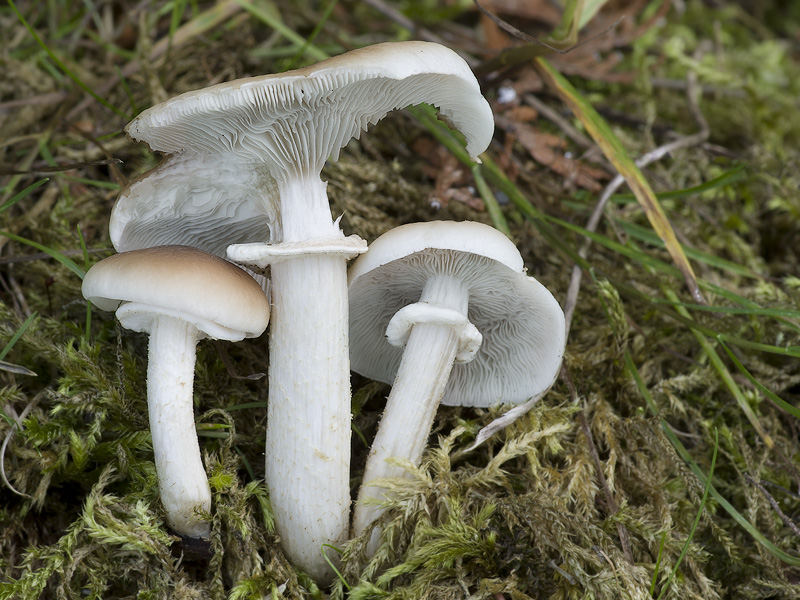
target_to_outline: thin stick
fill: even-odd
[[[14,493],[23,497],[32,498],[29,494],[16,490],[8,480],[5,472],[4,461],[5,454],[8,444],[17,428],[22,429],[22,422],[43,396],[43,392],[39,392],[30,402],[19,416],[15,419],[13,424],[0,447],[0,477],[5,485]]]
[[[781,509],[777,502],[758,480],[757,481],[747,473],[744,473],[744,476],[747,481],[758,488],[758,489],[764,496],[786,526],[790,528],[799,539],[800,537],[800,529]]]
[[[524,102],[535,109],[545,117],[559,127],[564,133],[568,137],[576,144],[587,150],[594,149],[597,147],[593,141],[570,124],[568,120],[560,115],[557,111],[531,93],[522,95]]]

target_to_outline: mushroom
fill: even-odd
[[[196,342],[206,337],[232,341],[261,335],[267,327],[270,311],[267,297],[257,283],[240,268],[216,256],[185,246],[164,246],[119,253],[98,262],[87,272],[82,285],[83,296],[102,310],[116,310],[116,317],[125,328],[149,334],[147,384],[148,412],[160,494],[168,525],[181,535],[192,537],[209,537],[210,525],[203,515],[211,510],[211,495],[197,440],[193,410],[193,386]]]
[[[513,243],[500,232],[482,223],[442,221],[402,225],[375,239],[368,252],[357,259],[349,270],[351,365],[355,372],[393,385],[367,462],[354,514],[353,531],[359,536],[384,510],[374,501],[383,495],[375,480],[406,475],[402,466],[386,463],[391,458],[419,465],[439,405],[482,407],[498,404],[516,404],[550,389],[558,373],[565,346],[565,318],[557,301],[539,281],[525,275],[522,258]],[[379,531],[376,527],[367,547],[370,554],[376,549]]]
[[[255,168],[243,170],[237,160],[226,160],[224,156],[188,152],[172,157],[161,165],[139,177],[122,190],[113,208],[109,225],[109,233],[114,248],[120,252],[165,245],[185,245],[194,247],[225,258],[227,246],[233,243],[262,242],[269,239],[269,226],[277,218],[272,210],[272,198],[265,202],[264,196],[272,196],[277,193]]]
[[[269,393],[266,480],[278,530],[287,556],[321,583],[330,579],[333,573],[320,547],[341,544],[346,540],[349,519],[350,411],[346,261],[366,250],[366,243],[356,236],[345,237],[331,214],[321,170],[327,158],[337,159],[341,147],[391,110],[426,102],[438,107],[443,118],[463,132],[469,154],[475,157],[487,147],[493,134],[493,115],[465,61],[444,46],[425,42],[379,43],[295,71],[235,81],[180,95],[142,113],[126,127],[130,136],[169,156],[159,170],[168,170],[179,163],[211,178],[218,165],[247,179],[252,196],[260,195],[262,212],[269,217],[270,240],[228,247],[228,259],[258,268],[270,267],[273,313],[270,337]]]

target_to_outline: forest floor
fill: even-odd
[[[397,599],[779,599],[800,597],[800,76],[800,2],[615,0],[584,2],[576,39],[566,37],[556,1],[485,0],[486,14],[466,0],[197,1],[9,0],[0,10],[0,558],[0,599],[388,598]],[[119,328],[112,314],[89,309],[81,293],[81,279],[91,264],[113,253],[107,222],[119,191],[161,159],[122,131],[139,111],[180,93],[233,79],[297,68],[371,43],[413,39],[441,42],[468,59],[495,114],[495,136],[480,165],[470,162],[457,138],[422,111],[396,110],[349,145],[323,171],[333,212],[346,232],[370,241],[399,224],[433,220],[475,220],[505,230],[521,251],[529,273],[549,288],[571,318],[562,374],[551,391],[526,414],[471,450],[478,432],[509,409],[440,408],[423,463],[396,490],[377,554],[369,560],[359,537],[341,548],[340,578],[322,590],[282,554],[263,483],[266,405],[267,336],[237,344],[203,341],[198,347],[195,387],[197,429],[213,494],[211,544],[196,548],[166,528],[157,485],[146,405],[147,338]],[[353,375],[353,496],[389,387]]]

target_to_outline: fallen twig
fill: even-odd
[[[762,484],[747,473],[744,473],[744,476],[747,481],[758,488],[758,489],[764,496],[773,509],[785,525],[791,529],[797,537],[800,537],[800,529],[782,510],[775,499],[769,493]]]
[[[19,416],[14,418],[14,422],[7,434],[0,448],[0,477],[5,485],[14,493],[26,498],[33,499],[30,495],[19,491],[13,487],[7,478],[5,470],[4,461],[5,454],[8,444],[17,428],[22,429],[22,420],[27,416],[40,400],[44,392],[41,392],[32,399]]]

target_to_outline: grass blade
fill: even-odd
[[[8,3],[19,20],[39,45],[62,72],[66,75],[83,90],[94,98],[98,102],[116,114],[122,117],[126,117],[125,113],[111,104],[93,90],[71,71],[67,66],[47,45],[28,22],[16,6],[13,0],[8,0]]]
[[[323,13],[320,17],[310,35],[292,58],[287,69],[292,69],[294,66],[306,52],[328,21],[334,9],[338,2],[338,0],[330,0],[327,4]]]
[[[8,232],[0,231],[0,236],[4,236],[12,240],[35,248],[49,255],[76,274],[81,280],[85,275],[85,271],[68,257],[61,253],[36,242]]]
[[[322,60],[329,57],[327,54],[312,44],[283,23],[276,7],[270,3],[259,3],[258,7],[255,3],[246,0],[235,0],[236,3],[265,24],[272,28],[298,48],[305,48],[304,52],[315,60]],[[265,8],[265,5],[270,8]]]
[[[239,446],[234,444],[233,448],[239,456],[241,461],[251,480],[251,481],[255,481],[256,479],[255,473],[249,461]]]
[[[770,450],[774,449],[774,442],[768,432],[764,429],[744,395],[711,343],[706,336],[696,329],[691,329],[695,337],[725,385],[731,393],[748,420]],[[689,314],[685,307],[675,304],[675,310],[682,316],[688,318]],[[678,299],[672,290],[667,289],[663,291],[668,299],[677,303]]]
[[[495,228],[510,237],[511,232],[507,221],[494,194],[487,183],[478,164],[473,164],[471,171],[476,184],[477,189],[484,202],[485,206]]]
[[[677,277],[681,275],[677,268],[643,252],[631,246],[623,244],[607,237],[579,226],[548,215],[541,215],[544,220],[584,236],[601,245],[655,271]],[[700,280],[699,284],[702,289],[741,306],[756,309],[777,311],[780,309],[764,309],[752,301],[730,291],[713,284]],[[555,246],[563,251],[584,269],[589,266],[584,260],[577,258],[577,253],[573,253],[566,247],[558,242],[560,236],[550,233],[540,226],[539,231],[549,239]],[[781,348],[743,340],[735,344],[781,354],[795,355],[795,351],[792,347]],[[633,287],[620,282],[614,281],[615,287],[623,288],[636,296],[653,303],[660,310],[664,310],[664,306],[659,307],[656,303],[664,301],[655,301],[651,298],[638,293]],[[681,316],[669,313],[675,318],[703,331],[703,327],[690,319],[686,320]],[[714,311],[717,307],[709,307],[705,305],[690,305],[694,306],[705,306],[704,310]],[[799,331],[800,327],[790,322],[783,322]],[[614,280],[609,275],[605,275],[610,280]],[[731,341],[735,338],[725,338]],[[722,313],[727,309],[721,308]],[[715,337],[718,332],[710,336]],[[774,316],[778,317],[777,312]]]
[[[706,312],[733,314],[767,316],[777,318],[781,318],[800,319],[800,310],[773,308],[763,308],[758,306],[738,307],[713,306],[685,303],[679,301],[675,302],[665,299],[653,299],[653,302],[669,304],[675,306],[681,306],[687,309],[696,310]]]
[[[677,452],[704,486],[708,485],[709,493],[722,508],[749,534],[766,549],[777,558],[793,566],[800,566],[800,557],[788,554],[773,544],[724,498],[716,489],[705,474],[696,463],[676,435],[669,426],[665,419],[660,419],[662,430]],[[639,391],[654,416],[659,417],[659,411],[640,375],[628,351],[625,355],[626,368],[632,376]]]
[[[800,357],[800,346],[787,346],[783,347],[757,342],[727,333],[716,331],[668,308],[663,301],[654,299],[632,285],[613,277],[606,277],[621,293],[646,303],[670,318],[683,324],[711,338],[719,339],[737,346],[763,352],[784,356]]]
[[[687,256],[697,261],[719,269],[728,271],[749,278],[761,279],[762,277],[743,265],[724,259],[715,255],[682,245],[682,247]],[[615,222],[620,225],[627,235],[637,240],[658,248],[664,248],[665,244],[653,231],[632,223],[617,218]]]
[[[424,105],[418,105],[408,109],[411,114],[417,118],[439,142],[443,145],[463,164],[469,167],[475,180],[477,189],[486,206],[487,211],[495,228],[507,235],[510,235],[510,228],[501,208],[489,186],[484,176],[484,163],[476,163],[469,155],[462,140],[442,122],[435,117],[435,108]],[[480,160],[492,162],[485,153]]]
[[[2,350],[0,350],[0,360],[1,362],[33,322],[37,314],[34,312],[25,320]]]
[[[706,482],[698,511],[686,541],[674,566],[662,588],[657,600],[661,599],[669,588],[669,585],[674,577],[688,549],[697,527],[707,500],[715,467],[719,442],[718,437],[718,430],[715,428],[714,432],[715,436],[715,440],[711,462]]]
[[[694,331],[709,337],[722,340],[726,342],[740,347],[783,356],[790,356],[800,358],[800,346],[790,346],[782,347],[753,341],[734,335],[716,331],[693,320],[685,315],[678,312],[669,311],[663,304],[652,302],[652,299],[647,299],[656,309],[664,313],[673,319],[689,327]],[[626,289],[626,291],[630,289],[629,285]]]
[[[45,178],[30,185],[13,196],[0,206],[0,213],[1,213],[26,197],[31,193],[49,181],[49,178]]]
[[[0,360],[0,370],[20,375],[29,376],[37,376],[37,373],[34,372],[27,368]]]
[[[620,141],[603,118],[597,112],[558,71],[542,58],[536,58],[534,63],[545,81],[558,92],[560,97],[583,124],[605,155],[624,178],[634,194],[658,237],[663,240],[667,250],[683,276],[693,298],[699,303],[706,303],[703,297],[691,265],[686,257],[662,208],[645,178],[627,154]]]
[[[661,540],[653,574],[651,580],[650,595],[653,596],[655,592],[656,584],[662,558],[667,535],[667,531],[665,530],[661,537]]]
[[[659,200],[678,199],[707,192],[714,189],[735,183],[743,179],[746,175],[745,166],[739,165],[703,183],[691,187],[656,193],[656,196]],[[636,198],[634,194],[626,193],[612,195],[611,202],[623,203],[635,202]]]
[[[764,395],[779,407],[791,414],[796,418],[800,420],[800,409],[790,404],[778,396],[758,381],[744,366],[735,354],[730,349],[720,337],[717,337],[720,344],[739,371]]]

